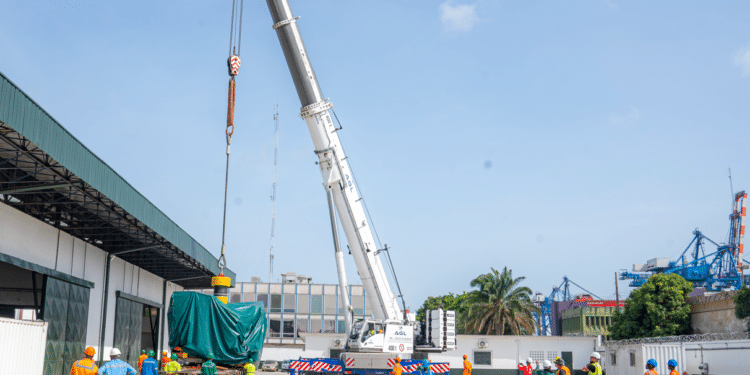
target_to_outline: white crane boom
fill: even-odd
[[[298,27],[287,0],[266,0],[274,23],[273,27],[276,31],[302,106],[300,116],[305,120],[313,141],[325,188],[330,190],[354,260],[375,318],[381,320],[390,320],[403,321],[404,317],[397,300],[392,292],[379,256],[355,183],[330,113],[333,104],[324,99],[300,34]]]

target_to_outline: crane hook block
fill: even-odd
[[[228,62],[229,74],[231,76],[236,76],[238,73],[241,64],[241,60],[239,56],[232,54],[228,59],[227,64]]]
[[[228,302],[228,289],[231,285],[231,279],[223,275],[223,273],[218,276],[212,277],[211,284],[214,288],[214,296],[225,304],[229,303]]]

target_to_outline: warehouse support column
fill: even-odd
[[[166,279],[163,280],[162,303],[163,308],[161,312],[160,336],[158,347],[157,357],[161,357],[163,350],[163,344],[166,334],[167,329],[165,325],[165,318],[168,308],[166,303],[166,299],[167,281]]]
[[[106,257],[105,270],[104,289],[103,304],[103,308],[101,321],[100,340],[98,353],[100,358],[98,364],[101,366],[104,362],[103,355],[104,357],[104,344],[106,333],[107,310],[109,289],[110,273],[111,260],[114,258],[114,254],[110,254]]]

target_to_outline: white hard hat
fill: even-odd
[[[116,348],[112,348],[110,352],[110,356],[119,356],[121,355],[121,351],[120,350]]]
[[[544,368],[551,368],[552,366],[551,362],[548,360],[544,360],[543,365]]]
[[[531,359],[530,357],[526,359],[526,362],[529,363],[533,363],[532,357]]]
[[[598,360],[600,360],[601,357],[599,353],[597,352],[593,352],[591,355],[591,357],[593,357],[597,359]]]

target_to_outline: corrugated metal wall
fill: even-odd
[[[43,372],[46,341],[48,330],[48,324],[45,322],[33,322],[10,319],[0,318],[0,337],[4,338],[0,342],[0,361],[3,371],[8,371],[9,374],[41,375]]]

